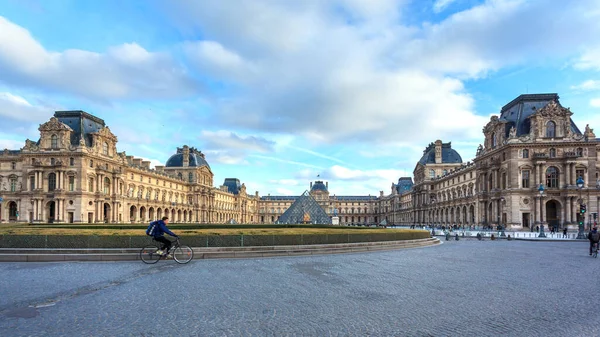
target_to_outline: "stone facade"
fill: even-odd
[[[400,213],[400,222],[406,224],[471,225],[496,226],[500,224],[515,229],[530,229],[541,224],[558,228],[576,228],[579,221],[584,221],[586,226],[596,221],[599,209],[600,183],[598,176],[600,142],[588,125],[582,133],[571,119],[572,112],[561,105],[556,94],[522,95],[503,107],[500,116],[492,116],[489,123],[483,128],[484,145],[480,145],[473,162],[461,163],[440,176],[435,164],[418,164],[414,171],[415,185],[411,192],[405,193],[405,199],[411,198],[411,207],[404,207]],[[587,211],[583,220],[579,212],[581,203],[586,204]],[[583,178],[583,185],[581,189],[576,185],[579,177]],[[435,179],[425,174],[434,170]],[[541,185],[544,193],[539,193]]]
[[[239,222],[256,223],[257,195],[248,196],[244,186],[235,194],[222,187],[213,187],[213,174],[208,164],[192,166],[185,160],[178,166],[158,166],[154,169],[150,169],[150,162],[117,151],[117,138],[101,119],[82,111],[59,111],[50,120],[39,127],[40,137],[38,143],[27,139],[24,147],[19,150],[0,152],[0,196],[3,200],[0,204],[0,218],[1,222],[111,223],[144,222],[167,216],[174,222],[224,223],[233,220]],[[179,155],[191,154],[201,162],[205,156],[195,149],[185,146],[177,151]]]

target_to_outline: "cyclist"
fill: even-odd
[[[592,253],[594,244],[599,244],[600,238],[600,234],[597,230],[597,227],[593,227],[593,229],[588,235],[588,240],[590,241],[590,245],[589,254],[591,257]]]
[[[169,256],[169,251],[172,245],[172,243],[169,239],[165,238],[164,233],[166,233],[176,238],[179,237],[168,229],[167,225],[169,221],[168,217],[164,216],[161,220],[158,220],[156,224],[157,225],[153,233],[153,236],[155,240],[162,243],[164,245],[157,252],[158,254],[165,255]]]

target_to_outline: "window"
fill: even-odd
[[[555,167],[549,167],[546,171],[546,182],[547,188],[558,188],[559,170]]]
[[[51,148],[53,149],[57,149],[58,147],[58,139],[57,135],[53,134],[51,137]]]
[[[69,191],[73,192],[74,190],[74,184],[75,178],[74,176],[70,176],[68,177]]]
[[[102,150],[104,155],[108,156],[108,146],[107,142],[104,142],[103,145]]]
[[[522,173],[522,188],[529,188],[530,186],[530,171],[528,170],[523,170]]]
[[[502,173],[502,189],[506,189],[507,179],[507,175],[506,173]]]
[[[109,194],[110,188],[110,179],[106,177],[104,179],[104,192],[105,194]]]
[[[446,175],[448,171],[445,169],[443,171],[443,175]]]
[[[89,192],[94,192],[94,179],[92,178],[89,179],[89,184],[88,188]]]
[[[492,133],[491,138],[492,148],[495,148],[497,146],[496,135],[495,133]]]
[[[178,179],[182,180],[180,179],[182,179],[182,174],[180,171],[177,175]]]
[[[583,148],[577,148],[576,152],[577,154],[577,156],[582,157],[583,155]]]
[[[584,176],[584,172],[586,172],[582,169],[576,169],[576,181],[579,177],[583,178]]]
[[[435,178],[435,171],[432,169],[431,168],[429,172],[430,174],[430,178]]]
[[[506,161],[506,154],[504,151],[502,155],[503,157],[503,159],[501,160]]]
[[[69,164],[70,166],[74,166],[74,158],[71,157],[69,160]]]
[[[193,173],[191,172],[189,172],[188,177],[189,182],[193,182]]]
[[[522,157],[525,158],[529,158],[529,151],[528,149],[524,149],[523,152],[523,153]]]
[[[555,158],[556,156],[556,149],[552,148],[549,151],[549,157],[551,158]]]
[[[90,168],[93,168],[94,167],[93,160],[90,160]]]
[[[556,125],[553,121],[549,121],[546,125],[546,137],[553,138],[555,137]]]
[[[131,177],[132,181],[134,179],[134,175],[132,172]]]
[[[48,177],[48,190],[50,191],[54,191],[56,188],[56,174],[54,173],[50,173]]]
[[[30,177],[30,191],[36,190],[35,189],[35,177],[31,176],[33,177]]]
[[[55,162],[55,158],[51,158],[51,159],[50,163],[51,161],[51,165],[55,165],[56,161]]]
[[[15,178],[11,179],[10,180],[10,191],[12,192],[16,192],[17,190],[17,179],[13,179]]]
[[[144,176],[140,175],[140,182],[143,182],[143,177]]]
[[[12,170],[16,170],[16,162],[11,162],[11,168]]]

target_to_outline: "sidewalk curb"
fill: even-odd
[[[290,246],[263,246],[241,247],[193,247],[194,259],[243,258],[312,255],[319,255],[364,252],[428,247],[441,244],[440,240],[436,238],[395,241],[316,245]],[[141,248],[121,249],[52,249],[42,248],[38,249],[26,248],[0,248],[0,262],[42,262],[75,261],[130,261],[139,260],[139,252]]]

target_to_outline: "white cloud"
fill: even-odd
[[[25,141],[17,141],[10,139],[0,139],[0,151],[4,150],[5,149],[14,150],[18,150],[22,148],[25,144]]]
[[[198,85],[190,79],[183,68],[174,62],[168,54],[150,52],[135,43],[127,43],[109,48],[105,54],[75,49],[71,49],[60,52],[47,50],[27,30],[0,16],[0,71],[3,75],[0,82],[15,84],[51,91],[62,91],[94,99],[105,100],[113,98],[168,98],[188,96],[198,92]]]
[[[296,193],[293,191],[292,190],[280,187],[278,188],[276,188],[276,193],[279,195],[284,195],[289,196],[298,195],[298,193]]]
[[[49,113],[52,111],[53,107],[47,106],[33,105],[23,97],[6,92],[0,92],[0,117],[7,118],[22,122],[38,122],[47,118],[49,118]]]
[[[586,49],[586,51],[574,62],[574,67],[579,70],[593,70],[600,71],[600,44],[598,46]]]
[[[600,90],[600,81],[596,80],[586,80],[580,84],[571,86],[570,89],[580,91],[589,91]]]
[[[274,142],[258,136],[240,136],[233,132],[224,130],[216,131],[211,131],[203,130],[199,137],[204,143],[206,148],[210,150],[215,150],[234,149],[255,151],[264,153],[273,151]]]
[[[299,181],[295,179],[280,179],[278,180],[269,180],[269,183],[278,185],[291,186],[297,186],[299,185]]]
[[[433,9],[435,13],[440,13],[450,5],[455,2],[457,1],[455,0],[436,0],[433,6]]]
[[[594,98],[596,99],[592,99],[590,100],[590,104],[593,108],[594,107],[600,108],[600,98]]]

